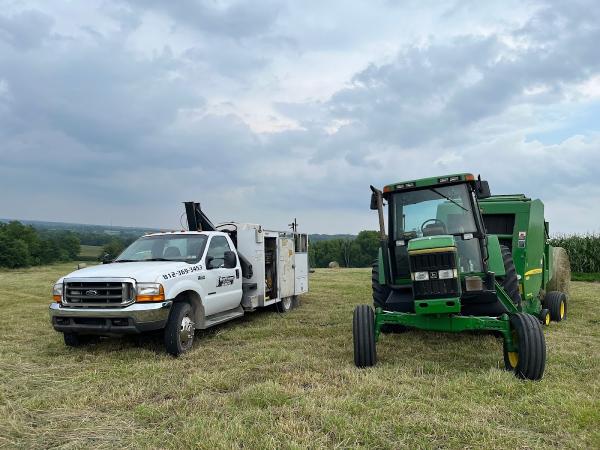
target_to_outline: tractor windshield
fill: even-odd
[[[465,184],[449,186],[442,186],[414,191],[395,193],[392,199],[394,235],[394,239],[407,239],[424,236],[472,233],[477,232],[468,191]]]
[[[392,248],[396,275],[401,278],[409,276],[407,247],[405,242],[413,238],[440,235],[454,235],[459,255],[459,263],[462,272],[477,272],[482,270],[482,261],[476,223],[472,208],[471,193],[465,183],[447,186],[437,186],[418,190],[394,193],[389,199],[391,234],[393,239]]]

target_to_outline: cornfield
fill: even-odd
[[[558,247],[563,247],[567,252],[569,256],[572,272],[589,273],[600,272],[600,234],[590,233],[582,235],[558,235],[551,239],[551,245]]]

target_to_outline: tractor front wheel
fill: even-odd
[[[544,307],[550,311],[550,316],[553,321],[559,322],[566,319],[567,315],[567,299],[566,295],[562,292],[556,291],[551,291],[546,294],[544,298]]]
[[[544,371],[546,359],[546,348],[544,335],[538,319],[530,314],[524,313],[516,313],[510,317],[510,323],[513,343],[516,348],[516,351],[509,351],[505,342],[504,345],[504,360],[506,369],[514,372],[517,377],[530,380],[538,380],[542,378]]]
[[[375,326],[375,318],[373,310],[369,305],[359,305],[354,309],[353,324],[354,362],[357,367],[369,367],[375,365],[376,361]]]

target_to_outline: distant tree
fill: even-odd
[[[0,266],[10,268],[27,267],[30,263],[30,258],[28,246],[23,240],[13,239],[5,235],[0,235]]]
[[[103,251],[100,257],[101,259],[105,257],[106,254],[108,259],[114,259],[124,250],[125,246],[124,242],[117,238],[113,238],[111,241],[103,246]]]

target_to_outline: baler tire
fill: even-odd
[[[382,286],[379,282],[379,265],[376,259],[372,264],[372,294],[374,306],[375,308],[379,307],[383,308],[388,297],[392,289],[384,285]]]
[[[559,322],[567,319],[567,296],[563,292],[555,291],[547,292],[544,298],[544,307],[550,311],[550,316],[552,321]]]
[[[549,310],[545,308],[543,308],[540,312],[538,317],[540,321],[541,324],[545,326],[549,326],[551,321],[551,315]]]
[[[516,270],[511,252],[509,248],[505,246],[500,246],[505,271],[505,275],[503,277],[499,277],[501,285],[516,306],[520,305],[522,300],[519,288],[519,283]]]
[[[374,366],[376,362],[375,324],[375,318],[373,310],[369,305],[360,305],[355,308],[353,318],[353,333],[354,355],[354,362],[357,367],[361,368]]]
[[[529,380],[540,380],[544,373],[546,358],[546,347],[544,335],[538,319],[532,315],[525,313],[516,313],[510,316],[511,331],[517,346],[517,352],[509,352],[505,342],[503,348],[505,366],[506,370],[513,371],[517,377]]]
[[[175,301],[172,306],[168,321],[164,331],[164,343],[166,351],[169,354],[176,357],[187,351],[192,347],[194,339],[194,324],[191,320],[192,314],[192,308],[190,304],[184,301]],[[181,339],[184,323],[186,316],[191,323],[192,331],[191,337],[184,343]]]

